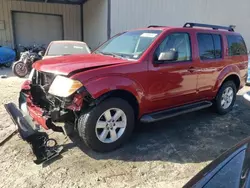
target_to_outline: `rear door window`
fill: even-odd
[[[203,60],[209,59],[213,59],[215,58],[214,53],[214,48],[213,39],[211,34],[198,34],[198,40],[199,50],[200,58]]]
[[[217,59],[222,57],[222,47],[221,36],[217,34],[213,34],[199,33],[197,36],[198,42],[200,59],[202,60]]]
[[[229,56],[246,55],[247,55],[247,49],[244,41],[242,37],[241,36],[233,35],[228,35],[227,37],[229,53]]]

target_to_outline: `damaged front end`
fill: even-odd
[[[83,108],[83,106],[87,106],[89,98],[89,95],[83,87],[79,88],[70,95],[65,97],[60,97],[49,93],[52,84],[56,78],[56,75],[49,73],[45,73],[34,70],[32,70],[29,80],[26,80],[22,86],[19,99],[19,109],[12,103],[6,104],[5,108],[12,118],[13,122],[17,125],[21,137],[31,145],[33,152],[37,159],[33,162],[39,164],[49,160],[59,155],[62,150],[62,147],[58,147],[56,141],[52,139],[49,139],[48,135],[44,132],[39,132],[36,125],[41,126],[46,130],[51,129],[56,132],[61,132],[67,134],[69,134],[74,128],[80,112]],[[63,123],[63,126],[57,126],[57,123]],[[62,82],[60,87],[64,88],[64,83]],[[69,126],[71,127],[64,127]]]
[[[17,108],[15,104],[11,103],[9,103],[4,105],[7,111],[10,115],[12,118],[13,122],[17,125],[18,129],[18,131],[22,139],[28,142],[31,146],[33,152],[37,159],[33,161],[37,164],[40,164],[46,161],[48,161],[57,156],[60,154],[63,148],[62,146],[60,147],[57,146],[57,142],[53,139],[50,139],[46,133],[44,132],[40,132],[35,129],[35,125],[30,118],[29,118],[25,115]]]

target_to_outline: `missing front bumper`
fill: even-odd
[[[28,142],[31,146],[33,152],[36,157],[35,163],[38,164],[48,161],[57,156],[60,154],[63,148],[62,146],[58,147],[57,142],[53,139],[49,139],[48,135],[44,132],[40,132],[35,129],[35,126],[31,119],[27,116],[26,116],[18,109],[14,103],[9,103],[4,105],[7,111],[11,117],[13,121],[17,126],[18,127],[18,131],[22,139]]]

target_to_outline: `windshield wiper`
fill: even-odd
[[[124,58],[122,56],[111,52],[105,52],[97,51],[94,53],[99,54],[112,56],[118,58]]]
[[[119,58],[124,58],[122,56],[114,53],[108,52],[109,53],[106,52],[102,54],[107,55],[108,55]]]

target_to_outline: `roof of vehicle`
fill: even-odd
[[[51,43],[82,43],[87,44],[85,42],[81,41],[65,40],[59,40],[55,41],[51,41]]]
[[[163,31],[173,29],[182,29],[184,30],[189,29],[197,31],[204,31],[211,32],[216,31],[214,32],[229,33],[239,35],[239,33],[234,32],[235,26],[233,25],[227,26],[211,25],[207,24],[193,23],[187,23],[182,27],[164,26],[155,25],[151,25],[145,28],[133,29],[136,30],[161,30]],[[132,31],[131,29],[130,31]]]

